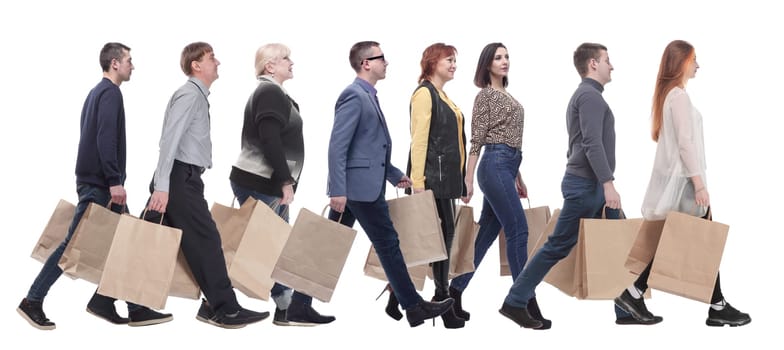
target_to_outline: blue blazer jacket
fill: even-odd
[[[328,166],[329,170],[327,194],[331,197],[346,196],[349,200],[367,202],[375,201],[383,193],[385,180],[397,185],[403,176],[402,171],[390,164],[392,142],[382,113],[372,93],[358,81],[359,77],[340,94],[335,107],[335,117],[328,150]]]

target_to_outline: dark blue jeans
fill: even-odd
[[[377,199],[372,202],[364,202],[348,200],[346,206],[348,210],[358,221],[373,245],[391,287],[403,309],[409,309],[422,301],[421,296],[417,293],[408,273],[404,259],[399,247],[398,235],[392,223],[389,213],[389,209],[382,190]],[[343,223],[347,224],[344,217]]]
[[[554,265],[569,254],[578,241],[580,219],[600,217],[605,201],[602,185],[596,180],[584,178],[566,173],[562,181],[562,191],[564,202],[553,233],[541,249],[534,255],[520,275],[516,278],[514,283],[505,299],[506,303],[512,306],[525,308],[528,302],[535,294],[535,289]],[[608,212],[607,218],[618,217],[618,211]]]
[[[281,198],[255,191],[231,182],[232,189],[238,201],[241,205],[249,198],[251,197],[267,204],[283,219],[287,222],[289,222],[289,205],[276,205],[281,199]],[[292,295],[292,302],[303,303],[307,305],[312,305],[312,297],[302,293],[294,291]],[[281,295],[291,288],[276,282],[270,292],[270,293],[273,298]]]
[[[90,203],[95,203],[102,206],[107,206],[111,199],[111,195],[108,189],[86,184],[77,184],[77,192],[79,199],[71,225],[70,225],[65,239],[49,257],[46,261],[30,288],[27,295],[27,299],[33,301],[43,301],[50,289],[63,272],[58,264],[79,222],[86,211]],[[111,204],[111,210],[118,213],[128,213],[127,207]],[[129,312],[141,308],[141,306],[131,303],[127,303]]]
[[[484,153],[478,167],[477,180],[484,197],[482,208],[479,220],[480,228],[475,241],[474,266],[478,268],[487,251],[498,236],[500,229],[504,229],[507,250],[506,252],[513,280],[520,274],[527,261],[528,226],[524,211],[516,189],[515,181],[521,163],[522,155],[519,150],[504,144],[490,144],[484,146]],[[451,283],[451,287],[463,292],[475,273],[471,272],[454,278]]]

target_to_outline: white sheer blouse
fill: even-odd
[[[669,211],[676,211],[697,216],[705,216],[707,208],[697,206],[695,199],[695,188],[689,178],[696,175],[700,176],[707,187],[705,154],[702,117],[699,112],[692,104],[686,91],[676,86],[666,96],[663,107],[663,121],[659,136],[653,169],[642,207],[643,217],[648,220],[663,220]]]

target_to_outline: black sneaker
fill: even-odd
[[[160,313],[146,307],[143,307],[140,309],[129,312],[130,321],[127,325],[135,327],[153,325],[168,322],[173,320],[172,314],[166,313]]]
[[[46,316],[42,308],[42,301],[30,301],[24,298],[20,303],[16,311],[31,325],[36,328],[43,330],[51,330],[55,329],[55,323],[50,321]]]
[[[537,329],[543,326],[542,322],[532,317],[528,312],[527,308],[515,307],[511,305],[504,302],[501,309],[498,310],[502,315],[510,319],[519,325],[520,327]]]
[[[196,318],[201,321],[218,327],[230,329],[242,328],[247,325],[261,321],[269,317],[269,312],[257,312],[245,309],[241,307],[239,310],[233,313],[217,312],[213,311],[208,305],[206,301],[203,301]],[[211,316],[208,318],[205,316]]]
[[[725,325],[733,327],[746,325],[752,321],[749,314],[741,312],[727,303],[722,310],[716,310],[711,307],[709,309],[709,315],[706,321],[706,325],[721,327]]]
[[[310,305],[302,303],[292,302],[286,312],[286,319],[291,326],[314,326],[333,322],[336,318],[333,316],[325,316],[320,314]]]
[[[624,317],[616,318],[615,324],[620,325],[651,325],[659,323],[663,321],[663,317],[659,316],[654,316],[652,320],[647,322],[638,321],[638,320],[631,316]]]
[[[620,296],[614,299],[615,304],[624,311],[632,315],[633,318],[644,324],[653,324],[656,318],[647,308],[644,301],[644,297],[635,298],[630,294],[628,290],[624,290]]]
[[[124,325],[130,322],[130,318],[121,317],[116,311],[114,303],[116,299],[96,293],[94,293],[86,308],[87,312],[110,323],[118,325]]]
[[[291,325],[287,319],[287,310],[283,310],[276,307],[276,308],[273,319],[273,324],[280,326],[291,326]]]

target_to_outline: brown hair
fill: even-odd
[[[210,44],[203,42],[195,42],[185,46],[181,54],[181,58],[180,65],[183,71],[187,76],[191,76],[193,72],[192,71],[191,63],[194,61],[200,61],[204,55],[213,52],[213,48]]]
[[[495,43],[491,43],[485,46],[479,57],[474,78],[474,85],[481,88],[487,87],[491,83],[490,72],[490,67],[495,58],[495,54],[498,48],[506,48],[501,42],[497,42]],[[502,82],[505,88],[508,84],[508,77],[504,76]]]
[[[421,69],[421,73],[418,80],[418,84],[432,77],[435,72],[435,68],[440,60],[446,57],[452,56],[457,54],[457,51],[455,47],[451,45],[447,45],[443,43],[436,43],[427,47],[423,52],[420,63]]]
[[[582,43],[574,52],[573,57],[574,65],[577,70],[579,75],[584,78],[589,74],[588,62],[590,59],[594,59],[599,60],[601,56],[601,51],[607,51],[607,48],[603,45],[595,43]]]
[[[685,70],[690,59],[693,59],[695,52],[693,46],[688,42],[681,40],[674,40],[667,45],[662,56],[656,82],[652,105],[652,123],[651,136],[654,141],[658,141],[659,135],[663,121],[663,115],[664,101],[667,95],[674,87],[683,86]]]
[[[373,41],[362,41],[354,44],[350,50],[349,59],[351,67],[356,71],[354,72],[360,72],[361,67],[363,62],[367,57],[370,53],[373,47],[378,47],[381,45],[377,42]]]
[[[119,61],[123,58],[125,51],[130,51],[131,49],[127,46],[123,44],[115,42],[110,42],[105,44],[100,52],[99,57],[99,62],[103,72],[108,72],[111,65],[111,61],[115,59]]]

